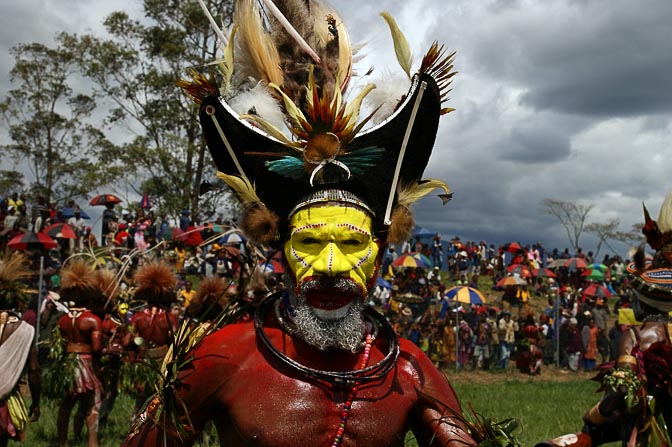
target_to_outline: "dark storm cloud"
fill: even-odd
[[[570,153],[570,142],[567,134],[559,132],[557,129],[549,129],[538,126],[532,123],[525,123],[512,129],[510,133],[509,139],[504,141],[498,151],[498,155],[501,159],[515,161],[528,164],[551,162],[564,159],[568,157]]]
[[[526,90],[521,99],[522,103],[538,110],[550,110],[596,117],[623,117],[652,114],[672,111],[672,92],[669,75],[672,71],[672,52],[670,48],[670,18],[672,14],[672,3],[666,0],[638,2],[622,1],[602,1],[570,2],[563,6],[558,2],[502,8],[492,17],[482,38],[473,42],[473,64],[480,67],[484,74],[495,79],[504,79]]]

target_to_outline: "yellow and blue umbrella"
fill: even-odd
[[[430,268],[431,262],[427,257],[419,253],[415,252],[410,252],[404,254],[400,256],[393,262],[393,266],[397,267],[424,268]]]
[[[476,304],[480,305],[486,303],[486,299],[484,295],[477,289],[471,287],[465,286],[455,286],[445,291],[445,295],[447,299],[453,300],[459,302],[473,305]]]

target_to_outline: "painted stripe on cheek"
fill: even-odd
[[[302,257],[297,253],[295,248],[293,247],[292,246],[291,253],[293,258],[303,266],[301,267],[308,268],[312,266]]]
[[[371,258],[373,251],[371,247],[369,247],[368,251],[357,263],[354,268],[358,268],[360,267]]]

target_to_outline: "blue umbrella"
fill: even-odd
[[[382,287],[384,288],[391,289],[392,287],[392,286],[388,281],[383,278],[379,276],[377,279],[377,285]]]
[[[423,227],[416,226],[412,234],[415,237],[423,238],[424,237],[432,237],[436,235],[436,232]]]
[[[75,208],[69,207],[67,208],[63,208],[61,209],[61,213],[63,218],[67,218],[74,217],[75,213]],[[90,219],[90,216],[82,210],[81,209],[79,210],[81,218],[86,219]]]

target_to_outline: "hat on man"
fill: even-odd
[[[646,238],[648,245],[656,251],[651,261],[647,261],[642,247],[633,255],[633,262],[626,267],[632,278],[632,284],[640,301],[662,312],[672,312],[672,192],[668,192],[661,207],[657,221],[652,219],[645,205],[643,207],[645,222],[642,231]]]
[[[180,81],[180,85],[200,106],[200,120],[208,147],[219,171],[217,175],[230,187],[242,202],[244,211],[239,223],[243,233],[254,242],[271,243],[286,235],[286,222],[292,214],[305,207],[324,204],[359,207],[372,217],[374,234],[383,241],[401,243],[409,238],[414,224],[410,205],[437,188],[443,190],[440,196],[445,203],[452,197],[449,187],[441,180],[423,180],[422,176],[433,148],[440,116],[452,110],[443,106],[453,74],[452,53],[448,54],[436,43],[427,51],[417,72],[411,77],[409,60],[401,63],[411,80],[408,92],[388,99],[391,113],[375,126],[362,130],[372,116],[359,120],[360,103],[373,86],[366,86],[357,98],[347,88],[352,75],[352,51],[343,21],[329,5],[309,11],[316,26],[302,29],[315,34],[303,37],[315,46],[314,50],[321,63],[315,63],[313,59],[297,60],[295,45],[283,37],[286,33],[267,33],[262,49],[258,41],[248,40],[246,36],[256,35],[267,25],[256,2],[240,2],[239,16],[250,18],[237,24],[235,62],[246,68],[244,79],[258,81],[284,116],[291,137],[269,121],[256,101],[262,101],[229,76],[224,86],[216,85],[197,72],[191,81]],[[305,10],[301,16],[281,3],[278,7],[290,23],[305,23]],[[386,17],[396,45],[408,45],[392,18]],[[236,111],[232,106],[244,95],[247,100],[244,110]],[[324,16],[337,17],[332,27],[326,26]],[[353,98],[348,105],[343,99],[347,97]],[[246,113],[253,108],[257,113]],[[284,40],[274,41],[280,35]],[[220,95],[227,90],[226,98]]]

